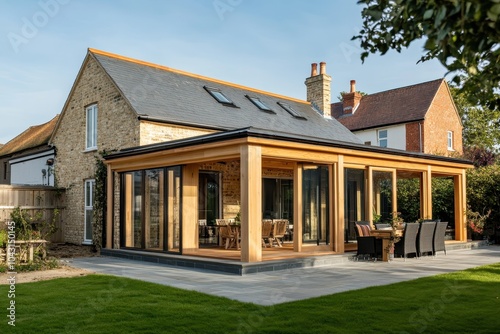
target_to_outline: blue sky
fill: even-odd
[[[359,43],[350,40],[361,28],[361,7],[354,1],[336,0],[48,0],[0,0],[0,143],[5,143],[32,125],[44,123],[60,113],[89,47],[114,53],[305,100],[306,93],[304,81],[310,74],[311,63],[325,61],[327,65],[327,73],[332,76],[332,101],[336,101],[339,92],[349,90],[349,80],[356,79],[358,89],[368,94],[444,77],[446,70],[436,61],[416,64],[422,53],[422,45],[416,44],[401,53],[391,52],[384,56],[372,55],[362,64],[359,57],[360,53]]]

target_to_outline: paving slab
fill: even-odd
[[[395,259],[389,262],[348,261],[320,267],[304,268],[297,268],[240,276],[226,273],[190,268],[175,267],[161,264],[110,257],[99,257],[77,258],[69,260],[69,266],[91,270],[99,273],[131,278],[209,294],[261,305],[271,305],[305,299],[373,286],[383,285],[451,272],[500,262],[500,246],[492,245],[487,247],[448,251],[446,255],[442,254],[435,256],[407,259]]]

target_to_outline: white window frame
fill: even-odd
[[[83,244],[92,244],[93,242],[92,238],[87,238],[88,229],[87,224],[87,216],[90,212],[93,218],[93,204],[95,192],[95,179],[87,179],[84,183],[84,227]],[[90,234],[92,237],[92,225],[90,225]],[[87,192],[90,190],[90,193]]]
[[[86,108],[86,150],[97,150],[97,125],[98,111],[98,107],[96,103],[87,107]]]
[[[377,130],[377,138],[378,146],[381,147],[388,147],[388,130],[386,129],[380,129],[382,130]],[[381,132],[382,133],[385,132],[385,136],[381,136]],[[383,142],[385,142],[385,145],[380,144]]]
[[[447,148],[449,151],[453,151],[454,150],[453,145],[453,131],[447,131]]]

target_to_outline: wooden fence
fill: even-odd
[[[42,219],[51,222],[54,217],[54,210],[59,209],[59,214],[55,221],[57,229],[56,233],[50,239],[51,242],[63,242],[63,238],[64,232],[63,225],[65,213],[65,193],[63,189],[46,186],[29,186],[7,185],[0,185],[0,223],[4,228],[4,223],[11,220],[11,214],[16,207],[26,211],[32,216],[39,212],[43,215]]]

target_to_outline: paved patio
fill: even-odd
[[[342,262],[320,267],[304,268],[293,268],[286,270],[258,273],[243,276],[203,270],[168,266],[160,264],[109,257],[76,258],[71,260],[69,265],[101,273],[131,278],[209,294],[261,305],[271,305],[373,286],[383,285],[470,268],[482,265],[500,262],[500,246],[494,245],[480,248],[451,250],[445,255],[441,253],[434,257],[424,257],[417,259],[396,259],[390,262],[369,262],[361,261],[355,262],[347,260]]]

